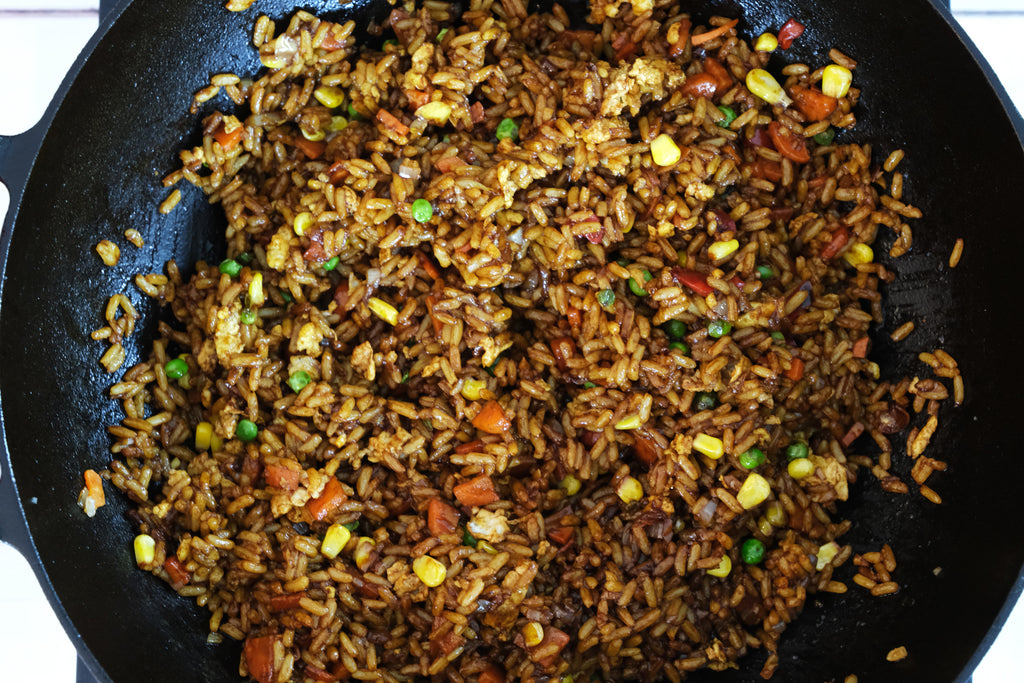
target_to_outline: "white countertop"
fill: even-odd
[[[0,134],[17,134],[37,122],[60,82],[97,25],[97,0],[0,0],[0,66],[0,86],[5,106],[0,107]],[[0,680],[45,683],[72,683],[75,679],[76,656],[73,646],[64,634],[26,561],[12,548],[0,543]],[[1024,0],[952,0],[953,13],[989,61],[1018,107],[1024,111],[1024,62],[1017,47],[1024,35]],[[1024,641],[1024,599],[1017,606],[991,650],[975,672],[974,683],[1004,683],[1024,680],[1019,647]],[[0,218],[6,213],[8,203],[7,190],[0,185]]]

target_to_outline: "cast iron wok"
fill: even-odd
[[[119,408],[104,395],[112,380],[96,363],[105,345],[88,337],[102,322],[102,306],[111,292],[125,291],[145,317],[140,333],[128,342],[128,368],[144,355],[160,312],[130,284],[136,272],[160,272],[169,257],[186,266],[199,258],[217,258],[222,219],[197,191],[185,189],[182,205],[167,217],[155,209],[167,193],[158,179],[175,167],[176,150],[196,140],[199,118],[186,112],[191,94],[221,70],[253,75],[259,66],[248,39],[257,11],[281,18],[291,14],[291,3],[261,0],[245,13],[228,14],[220,3],[138,0],[106,20],[39,125],[21,137],[0,140],[0,175],[13,196],[0,243],[0,400],[3,434],[0,533],[28,556],[52,603],[93,674],[102,681],[228,681],[236,679],[239,646],[206,644],[206,613],[133,565],[126,501],[110,491],[107,507],[88,520],[75,504],[83,469],[107,467],[110,457],[106,426],[120,421]],[[793,49],[773,59],[823,64],[831,45],[861,60],[855,80],[865,92],[851,139],[873,140],[879,156],[899,147],[907,149],[905,194],[926,213],[916,225],[914,251],[898,262],[899,280],[887,290],[885,330],[912,318],[918,328],[904,344],[894,345],[877,332],[874,353],[891,374],[923,373],[915,354],[941,346],[959,360],[968,385],[965,405],[943,412],[931,455],[949,461],[951,471],[932,480],[945,502],[937,507],[917,495],[893,496],[863,477],[845,509],[856,523],[847,540],[863,552],[891,542],[899,561],[900,593],[884,599],[866,598],[863,591],[816,597],[783,639],[779,680],[821,683],[855,673],[864,681],[964,681],[981,657],[1021,588],[1024,544],[1019,543],[1019,490],[1024,477],[1017,392],[1024,379],[1017,357],[1020,327],[1014,283],[1024,245],[1017,206],[1024,195],[1023,128],[1005,110],[1006,97],[948,17],[925,0],[820,0],[811,7],[796,0],[687,3],[700,17],[715,13],[742,17],[740,28],[748,38],[798,16],[809,28]],[[384,18],[388,3],[313,0],[302,7],[334,17]],[[738,670],[693,680],[755,681],[764,656],[756,652]],[[121,263],[106,269],[91,248],[104,237],[122,244]],[[955,271],[944,265],[956,237],[966,238],[965,256]],[[147,246],[135,250],[120,237],[128,226],[140,230]],[[896,664],[884,661],[887,650],[906,645],[910,657]]]

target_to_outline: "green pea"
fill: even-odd
[[[188,375],[188,365],[186,361],[180,358],[176,358],[167,362],[164,368],[167,378],[172,379],[179,379]]]
[[[628,285],[633,294],[640,297],[648,295],[647,292],[641,284],[636,281],[632,276],[628,280]]]
[[[683,321],[673,319],[666,322],[664,328],[668,336],[672,339],[680,339],[686,336],[688,331],[687,326]]]
[[[669,348],[682,351],[683,354],[688,354],[690,350],[689,346],[685,343],[680,341],[676,341],[669,344]]]
[[[645,269],[642,274],[643,276],[644,282],[649,282],[653,279],[653,275],[649,271]]]
[[[729,322],[722,320],[712,320],[708,326],[708,335],[716,339],[728,335],[731,331],[732,327]]]
[[[588,381],[583,384],[584,389],[591,389],[596,387],[597,385],[592,382]]]
[[[836,134],[835,129],[830,127],[824,131],[813,136],[813,140],[818,144],[824,146],[832,144]]]
[[[334,256],[325,263],[324,262],[323,269],[325,271],[330,271],[334,270],[337,266],[340,260],[338,256]]]
[[[765,265],[761,265],[756,268],[757,274],[759,279],[763,280],[767,280],[774,277],[774,270],[769,266]]]
[[[309,384],[312,380],[311,376],[306,372],[300,370],[290,375],[287,381],[290,388],[296,393],[298,393]]]
[[[808,445],[802,442],[793,442],[786,448],[785,453],[788,461],[790,461],[808,457],[810,451]]]
[[[411,210],[412,217],[418,222],[424,223],[430,220],[433,215],[433,206],[427,199],[419,198],[412,203]]]
[[[219,271],[222,273],[227,274],[231,277],[236,277],[241,271],[243,267],[239,262],[233,259],[226,259],[219,264]]]
[[[283,289],[279,289],[279,293],[284,301],[287,303],[293,303],[294,299],[291,294],[287,290]]]
[[[698,411],[701,411],[713,409],[717,404],[717,396],[711,392],[699,392],[695,395],[694,402],[695,406]]]
[[[254,311],[250,309],[244,309],[240,314],[240,321],[242,324],[249,325],[256,323],[256,315]]]
[[[239,421],[236,427],[235,434],[237,438],[244,442],[250,442],[257,438],[258,432],[258,428],[255,423],[247,419],[244,419]]]
[[[463,544],[471,547],[476,548],[478,544],[478,539],[472,536],[468,530],[464,530],[463,539]]]
[[[248,253],[242,253],[236,256],[236,260],[243,265],[248,265],[252,260],[252,255]]]
[[[725,118],[717,123],[721,127],[728,127],[737,118],[737,114],[731,107],[725,106],[718,106],[719,109],[725,117]]]
[[[356,110],[353,104],[349,102],[347,109],[349,120],[362,121],[366,118]]]
[[[615,292],[611,289],[605,289],[599,291],[596,296],[598,303],[604,307],[609,307],[613,305],[615,301]]]
[[[746,451],[739,456],[739,461],[742,467],[746,469],[751,470],[763,464],[766,458],[764,453],[761,449],[755,448],[751,448],[750,450]]]
[[[504,118],[497,126],[495,135],[498,140],[508,139],[517,140],[519,133],[519,127],[513,118]]]
[[[779,341],[785,341],[785,337],[783,333],[778,331],[776,331],[771,333],[771,336],[774,340]]]
[[[351,532],[357,531],[359,525],[359,521],[354,521],[342,525]]]
[[[759,564],[764,559],[765,553],[765,546],[763,542],[755,538],[749,538],[742,544],[740,553],[744,563],[749,564]]]

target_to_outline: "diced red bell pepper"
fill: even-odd
[[[672,268],[670,271],[674,281],[701,296],[706,296],[714,290],[707,282],[706,275],[695,270],[682,268],[677,266]]]

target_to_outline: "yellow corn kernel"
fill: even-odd
[[[310,141],[319,141],[325,139],[326,133],[321,129],[309,134],[305,129],[300,128],[300,132],[304,138]]]
[[[843,97],[848,93],[852,80],[852,72],[845,67],[836,64],[832,64],[824,68],[821,81],[822,92],[827,96],[839,98]]]
[[[751,93],[770,104],[781,104],[788,107],[793,102],[772,75],[763,69],[753,69],[746,75],[746,86]]]
[[[223,443],[222,439],[214,432],[211,436],[210,447],[211,451],[216,452],[221,450]]]
[[[262,273],[256,271],[253,275],[248,287],[248,294],[249,302],[252,307],[260,307],[265,301],[265,295],[263,289],[263,278]]]
[[[478,540],[477,548],[491,555],[498,555],[498,550],[492,544],[485,540],[480,539],[482,540]]]
[[[681,151],[679,147],[669,135],[662,133],[653,140],[650,147],[652,158],[655,164],[661,166],[670,166],[678,162],[681,157]]]
[[[196,450],[202,451],[210,448],[212,442],[213,430],[212,424],[204,421],[197,424],[195,435],[195,444]]]
[[[330,131],[337,132],[345,129],[348,125],[348,121],[342,116],[332,116],[330,123],[328,127]]]
[[[639,415],[631,415],[622,419],[615,424],[614,428],[618,430],[631,430],[638,429],[643,423]]]
[[[794,479],[799,480],[804,478],[813,473],[815,466],[811,460],[807,458],[798,458],[790,462],[787,468],[789,475]]]
[[[773,533],[774,529],[772,525],[768,520],[766,516],[760,516],[757,521],[757,527],[761,534],[765,536],[769,536]]]
[[[482,391],[486,388],[486,381],[471,379],[464,381],[461,391],[463,397],[470,401],[475,401],[480,399],[482,395]]]
[[[700,432],[694,439],[692,446],[694,449],[708,457],[716,460],[722,457],[724,450],[724,446],[721,439]]]
[[[724,555],[718,566],[707,571],[708,574],[716,577],[723,578],[727,577],[731,571],[732,565],[731,559],[728,555]]]
[[[265,55],[261,55],[260,58],[261,63],[268,69],[278,69],[283,67],[288,63],[284,59],[272,54]]]
[[[853,266],[857,266],[863,264],[871,263],[874,257],[873,250],[869,245],[861,243],[856,243],[849,248],[844,255],[845,260]]]
[[[434,558],[424,554],[413,561],[413,571],[424,584],[429,587],[436,587],[442,584],[446,577],[446,568],[441,562]]]
[[[329,559],[334,559],[345,547],[351,538],[351,531],[342,524],[335,523],[330,526],[326,532],[320,548],[322,554]]]
[[[760,35],[757,39],[754,47],[756,51],[772,53],[778,48],[778,42],[777,37],[773,34],[767,32]]]
[[[421,106],[415,110],[415,115],[433,123],[438,125],[442,125],[446,124],[451,113],[451,106],[445,102],[437,101],[431,101]]]
[[[376,297],[372,297],[368,300],[367,304],[371,311],[381,319],[393,326],[397,324],[398,318],[398,311],[390,304]]]
[[[156,542],[154,538],[146,534],[140,534],[135,537],[133,544],[134,552],[137,565],[141,568],[146,569],[151,569],[155,558],[155,550]]]
[[[758,505],[768,498],[771,491],[770,483],[763,477],[759,474],[751,472],[747,477],[740,489],[737,495],[737,499],[744,509],[750,509]]]
[[[343,104],[345,95],[344,91],[339,88],[331,86],[320,86],[314,90],[313,94],[316,100],[326,107],[332,109],[339,107]]]
[[[832,560],[838,553],[840,549],[839,544],[834,541],[832,541],[818,547],[816,569],[821,572]]]
[[[785,525],[787,520],[785,511],[780,503],[776,501],[769,505],[766,511],[766,517],[770,524],[776,527],[780,527]]]
[[[581,488],[581,481],[572,475],[566,475],[566,477],[561,481],[560,486],[566,493],[567,495],[572,496],[578,493]]]
[[[293,222],[293,229],[296,235],[303,236],[312,225],[314,221],[312,214],[309,212],[301,212],[294,217]]]
[[[716,242],[709,247],[708,251],[711,258],[716,261],[726,257],[738,250],[739,246],[738,240],[734,239],[726,241]]]
[[[642,499],[644,495],[644,491],[641,483],[635,478],[631,476],[626,476],[617,484],[616,492],[619,498],[626,503],[630,503],[638,501]]]
[[[544,627],[538,622],[529,622],[522,630],[524,641],[527,647],[534,647],[538,645],[542,642],[544,635]]]
[[[362,571],[366,571],[372,562],[372,553],[377,543],[372,538],[363,536],[358,539],[353,555],[353,559],[358,568]]]

